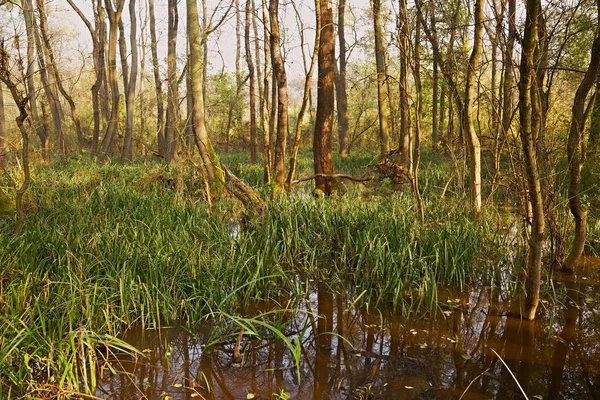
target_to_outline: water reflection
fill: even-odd
[[[291,353],[282,340],[264,339],[246,335],[241,343],[245,361],[241,367],[235,367],[231,360],[237,334],[217,339],[218,344],[206,345],[211,337],[209,330],[192,335],[179,328],[165,328],[160,331],[132,332],[125,339],[148,353],[146,359],[122,359],[113,363],[112,367],[127,374],[112,374],[105,369],[96,394],[102,398],[121,399],[141,398],[158,399],[246,399],[249,393],[257,399],[274,398],[274,394],[285,392],[293,399],[458,399],[499,399],[522,398],[521,391],[510,371],[530,398],[559,399],[600,399],[600,267],[589,265],[579,268],[576,275],[553,274],[552,278],[555,294],[564,307],[555,307],[545,302],[537,321],[531,322],[509,317],[509,311],[518,305],[503,297],[504,290],[491,283],[467,292],[442,292],[440,298],[445,306],[428,318],[405,319],[388,310],[347,309],[352,301],[319,285],[297,304],[303,311],[297,314],[282,313],[278,323],[290,339],[301,342],[301,355],[297,370]],[[273,306],[263,304],[246,313],[257,313]],[[505,368],[492,349],[499,354],[511,370]]]

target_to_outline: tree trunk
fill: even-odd
[[[6,125],[5,112],[3,92],[3,85],[0,84],[0,170],[4,170],[7,165],[8,151],[8,147],[6,141],[7,134]]]
[[[584,130],[586,122],[586,99],[600,73],[600,27],[597,27],[591,50],[591,60],[583,79],[578,88],[573,102],[571,123],[568,137],[567,150],[569,169],[569,187],[568,191],[569,207],[575,221],[575,233],[570,253],[564,263],[564,268],[569,271],[573,271],[576,264],[583,252],[587,234],[587,212],[581,204],[581,173],[585,160],[585,147]],[[599,18],[600,16],[600,0],[597,3]]]
[[[31,12],[31,19],[33,23],[34,37],[37,50],[37,58],[39,67],[39,74],[46,98],[52,117],[53,128],[56,141],[56,146],[60,157],[65,157],[65,147],[64,134],[62,126],[62,111],[60,108],[60,103],[57,95],[55,91],[55,86],[50,72],[47,66],[45,48],[42,42],[41,34],[35,18],[32,0],[24,0],[23,12]]]
[[[375,51],[377,72],[379,125],[380,157],[384,157],[390,152],[390,138],[389,125],[390,111],[389,106],[386,79],[385,55],[384,36],[381,21],[381,0],[371,0],[373,16],[375,40]]]
[[[263,21],[263,41],[265,65],[264,68],[264,83],[263,102],[261,103],[262,117],[261,121],[263,134],[264,173],[263,180],[265,184],[270,183],[271,179],[272,161],[272,151],[270,138],[272,129],[272,122],[275,122],[273,117],[266,117],[271,115],[270,110],[274,108],[274,104],[269,105],[270,87],[269,83],[271,78],[269,74],[269,69],[272,76],[272,70],[270,66],[271,60],[271,56],[269,36],[269,18],[266,0],[261,0]]]
[[[27,66],[26,75],[27,97],[29,100],[30,115],[29,116],[31,123],[40,141],[43,157],[46,158],[47,144],[47,131],[45,130],[38,111],[37,102],[37,91],[34,80],[35,70],[35,39],[33,14],[33,10],[31,0],[26,0],[23,4],[23,12],[25,23],[27,42]]]
[[[502,131],[502,141],[505,142],[509,138],[512,121],[513,110],[514,106],[513,95],[514,78],[513,73],[513,55],[517,32],[515,23],[516,7],[516,0],[508,0],[508,36],[503,57],[504,70],[503,77],[502,112],[502,119],[501,123]],[[500,144],[498,151],[498,165],[502,146]],[[496,179],[501,178],[497,175]]]
[[[319,8],[321,19],[321,30],[318,53],[318,82],[316,119],[313,143],[314,169],[315,174],[333,174],[332,139],[334,110],[335,50],[335,42],[333,24],[333,14],[331,0],[319,0],[319,4],[315,5]],[[318,190],[326,195],[332,194],[335,190],[332,179],[323,176],[315,178],[315,194]]]
[[[592,153],[598,150],[600,142],[600,76],[596,83],[596,89],[595,87],[596,96],[591,115],[591,119],[589,133],[589,149]]]
[[[166,148],[164,134],[164,105],[163,98],[162,81],[160,75],[157,46],[157,41],[155,15],[154,0],[148,0],[150,25],[151,47],[151,53],[155,86],[157,109],[157,124],[156,128],[157,142],[157,147],[158,153],[164,156],[166,153]]]
[[[212,188],[220,187],[224,179],[224,174],[217,155],[208,136],[205,119],[204,108],[204,93],[203,70],[202,39],[199,22],[197,4],[196,0],[186,0],[187,32],[188,38],[190,45],[190,55],[189,66],[191,73],[191,82],[193,101],[193,114],[192,118],[194,127],[194,132],[196,144],[203,163],[204,171]]]
[[[270,0],[269,6],[270,28],[270,41],[273,72],[277,82],[277,126],[276,133],[274,165],[275,179],[275,185],[277,189],[283,189],[285,182],[285,159],[286,143],[288,127],[288,102],[287,77],[280,47],[280,39],[278,15],[279,0]]]
[[[471,202],[475,218],[479,217],[481,210],[481,146],[479,138],[475,130],[473,122],[473,115],[474,89],[476,76],[475,71],[480,61],[482,53],[483,21],[483,12],[484,0],[476,0],[474,9],[475,25],[473,49],[470,57],[466,80],[465,94],[463,116],[463,128],[469,136],[470,174],[470,181]]]
[[[534,131],[538,128],[535,124],[535,118],[532,114],[531,88],[535,77],[534,56],[538,32],[538,14],[541,10],[540,0],[526,0],[526,18],[521,57],[519,89],[519,103],[520,135],[527,179],[529,200],[532,208],[531,233],[526,269],[526,299],[521,315],[525,319],[534,320],[539,300],[539,295],[541,272],[542,243],[545,228],[543,206],[537,162],[536,150],[534,140]]]
[[[337,103],[338,129],[339,147],[339,153],[342,158],[349,156],[349,142],[348,129],[349,125],[348,110],[348,104],[346,82],[347,65],[346,54],[345,25],[345,16],[346,0],[338,0],[338,30],[339,52],[339,68],[335,83]]]
[[[69,105],[73,122],[75,127],[79,147],[83,146],[83,135],[79,115],[74,101],[70,95],[66,91],[63,84],[61,75],[56,64],[56,62],[53,51],[46,28],[47,24],[47,17],[45,11],[43,1],[37,0],[37,5],[40,21],[40,30],[46,54],[48,55],[49,63],[53,71],[59,91],[65,99]]]
[[[166,122],[164,131],[165,149],[164,157],[168,163],[172,162],[175,157],[177,144],[177,126],[179,118],[179,98],[176,49],[178,22],[177,0],[169,0],[168,5],[168,35],[167,58],[167,99]]]
[[[414,66],[415,96],[415,115],[414,138],[414,145],[412,156],[412,182],[413,190],[416,200],[421,222],[424,223],[425,218],[423,202],[419,186],[419,181],[418,177],[420,158],[421,127],[422,115],[422,86],[420,70],[421,70],[420,54],[421,38],[421,29],[420,24],[417,24],[415,31],[415,42],[413,54],[414,54]]]
[[[410,171],[411,160],[410,141],[411,137],[410,133],[411,129],[409,97],[408,90],[409,47],[408,10],[406,0],[399,0],[398,27],[398,44],[400,56],[399,64],[400,64],[399,86],[400,106],[399,154],[399,160],[401,165]]]
[[[256,103],[256,77],[254,65],[252,58],[252,52],[250,36],[250,32],[252,13],[251,0],[246,0],[245,9],[245,25],[244,29],[246,62],[248,67],[249,75],[249,96],[250,118],[250,148],[251,162],[256,162],[258,158],[257,151],[257,142]]]
[[[432,91],[432,145],[433,149],[438,149],[439,135],[438,107],[439,99],[439,74],[438,69],[437,60],[433,59],[432,85],[433,86]]]
[[[302,103],[299,111],[295,129],[294,144],[290,157],[290,161],[288,173],[286,181],[286,190],[290,191],[294,179],[297,162],[297,155],[301,142],[302,126],[311,93],[312,77],[318,60],[321,31],[321,12],[319,4],[319,0],[315,0],[316,29],[314,47],[312,56],[310,66],[305,76],[305,80]],[[304,46],[304,35],[301,35],[301,46]]]
[[[126,95],[126,125],[123,150],[123,161],[131,161],[133,158],[133,135],[134,125],[135,103],[136,82],[138,73],[137,31],[136,7],[135,0],[129,0],[130,30],[131,65],[128,85],[125,89]]]

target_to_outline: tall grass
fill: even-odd
[[[403,193],[364,200],[359,194],[322,199],[295,197],[272,200],[267,212],[236,234],[232,234],[232,218],[241,212],[238,204],[223,197],[211,211],[202,198],[201,181],[177,168],[150,163],[98,166],[92,162],[71,161],[37,168],[27,202],[29,211],[23,236],[10,236],[8,223],[0,228],[0,325],[0,390],[28,391],[34,382],[49,382],[63,388],[93,392],[96,366],[111,352],[136,352],[118,338],[131,326],[152,328],[176,322],[192,327],[216,312],[234,312],[241,303],[259,299],[273,299],[303,290],[296,280],[298,274],[326,281],[338,290],[363,294],[360,301],[374,304],[386,302],[405,314],[435,307],[439,285],[465,286],[473,277],[484,243],[496,240],[488,223],[472,224],[468,209],[455,200],[427,201],[428,216],[425,224],[420,223],[411,196]],[[260,185],[261,167],[245,165],[241,159],[236,171],[255,185]],[[355,162],[363,165],[366,159]]]

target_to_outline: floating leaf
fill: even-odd
[[[466,354],[462,354],[461,357],[466,360],[472,359],[471,358],[471,356],[470,355],[465,353]]]
[[[413,389],[414,387],[413,386],[409,386],[405,385],[404,387],[407,389]]]
[[[255,398],[257,396],[253,395],[255,394],[249,393],[246,395],[246,399],[250,400]]]
[[[531,397],[531,398],[541,400],[543,399],[543,396],[541,395],[534,395],[532,396]]]

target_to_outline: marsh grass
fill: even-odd
[[[99,166],[89,160],[71,161],[37,167],[26,202],[29,210],[23,235],[16,237],[10,234],[10,223],[0,226],[0,366],[0,390],[25,393],[36,389],[36,383],[50,383],[59,387],[93,394],[96,374],[106,356],[123,352],[137,354],[135,349],[118,339],[130,327],[156,328],[176,322],[192,328],[216,313],[234,314],[240,304],[302,294],[297,276],[326,282],[334,290],[348,293],[371,305],[390,303],[402,314],[423,313],[436,307],[439,288],[449,286],[465,287],[475,278],[481,259],[494,259],[489,249],[501,239],[491,215],[474,224],[463,199],[451,198],[441,201],[435,196],[426,197],[427,218],[423,225],[419,220],[410,193],[378,195],[375,191],[368,200],[352,194],[324,199],[300,196],[271,200],[267,211],[232,235],[232,224],[242,211],[240,205],[230,199],[220,197],[211,211],[204,200],[201,181],[188,166],[166,166],[151,162],[128,165],[107,164]],[[261,166],[248,164],[243,156],[232,156],[227,160],[240,176],[264,192]],[[367,157],[343,161],[349,171],[358,171],[371,160]],[[306,169],[309,163],[304,156],[299,166]],[[290,351],[298,350],[289,342]]]

